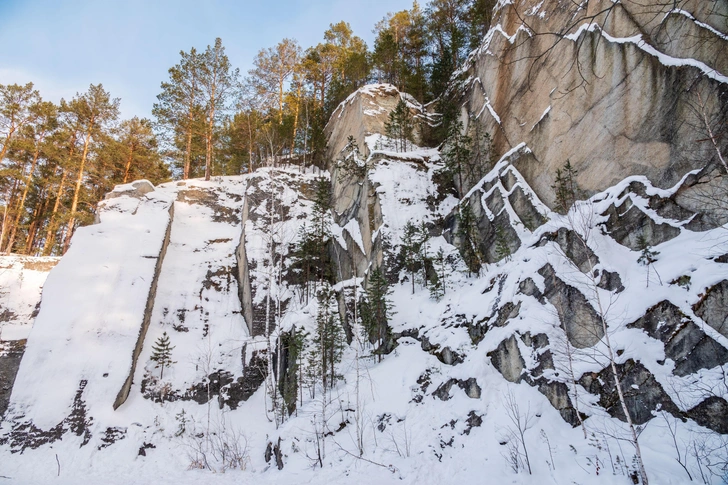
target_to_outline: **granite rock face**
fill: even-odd
[[[703,168],[705,161],[719,162],[715,151],[709,143],[695,144],[693,140],[706,138],[696,106],[703,105],[709,119],[726,120],[728,105],[723,98],[728,67],[727,57],[714,54],[726,50],[725,4],[695,0],[680,2],[680,10],[673,10],[673,2],[613,2],[606,0],[590,2],[587,8],[566,0],[548,2],[517,0],[497,8],[492,25],[496,27],[478,50],[471,55],[462,74],[458,101],[463,104],[461,119],[465,125],[477,123],[492,136],[497,152],[503,154],[523,141],[533,151],[533,158],[516,161],[516,166],[542,200],[552,207],[555,199],[550,176],[568,160],[578,172],[578,186],[590,193],[602,190],[631,175],[644,175],[660,187],[672,187],[690,170]],[[688,32],[695,41],[681,41]],[[639,45],[635,35],[648,42]],[[723,136],[723,151],[728,140]]]

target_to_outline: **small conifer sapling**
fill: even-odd
[[[165,367],[169,367],[177,362],[172,361],[171,354],[172,350],[176,347],[170,345],[170,339],[165,331],[162,336],[158,338],[152,347],[153,352],[151,358],[152,361],[156,362],[155,368],[161,368],[160,379],[162,379],[164,370]]]

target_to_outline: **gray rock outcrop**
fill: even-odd
[[[566,0],[547,2],[520,0],[507,3],[496,11],[493,25],[500,26],[470,58],[458,100],[464,104],[462,121],[480,123],[483,131],[492,134],[497,153],[504,153],[523,141],[533,152],[533,158],[514,162],[539,197],[550,206],[554,202],[553,179],[542,175],[553,174],[569,159],[578,173],[578,186],[591,193],[606,188],[631,175],[645,175],[660,187],[672,187],[691,169],[702,168],[705,160],[717,163],[717,154],[709,143],[695,144],[694,140],[706,138],[699,111],[703,108],[709,119],[726,119],[728,106],[721,98],[728,73],[728,60],[715,52],[725,52],[728,45],[725,35],[725,6],[699,0],[681,1],[679,13],[673,10],[672,2],[644,5],[639,2],[590,1],[587,9]],[[647,43],[638,45],[633,36],[641,36]],[[689,32],[693,41],[684,43],[682,36]]]

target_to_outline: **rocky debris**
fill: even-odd
[[[417,403],[422,403],[424,397],[429,387],[432,382],[431,377],[432,373],[432,369],[426,369],[418,378],[416,382],[418,385],[417,387],[413,387],[413,397],[411,401]]]
[[[211,373],[206,380],[191,387],[179,398],[185,400],[191,400],[203,405],[217,395],[219,405],[221,409],[226,405],[232,410],[236,409],[240,403],[248,400],[258,389],[265,379],[267,374],[267,362],[263,351],[253,353],[250,363],[245,367],[243,375],[235,379],[232,373],[222,370]]]
[[[728,434],[728,419],[725,418],[728,416],[728,402],[723,398],[716,396],[710,396],[699,404],[688,411],[687,415],[697,423],[702,426],[722,434]]]
[[[507,302],[498,310],[497,315],[495,321],[493,321],[492,326],[497,327],[504,327],[508,321],[515,318],[519,315],[520,311],[521,303],[515,304],[511,302]]]
[[[101,444],[96,448],[99,450],[110,446],[116,442],[126,438],[127,432],[127,428],[113,427],[108,427],[101,438]],[[140,447],[140,454],[142,454],[141,449]]]
[[[611,205],[604,215],[609,217],[604,226],[608,234],[619,243],[635,251],[641,250],[640,243],[640,238],[644,238],[645,242],[650,246],[655,246],[674,238],[680,234],[679,228],[666,223],[657,223],[648,215],[632,203],[628,198],[621,206],[617,207]]]
[[[26,340],[20,340],[16,341],[0,341],[0,423],[8,406],[13,386],[21,361],[25,348]]]
[[[673,402],[653,375],[639,362],[630,359],[622,364],[617,364],[617,370],[624,395],[626,406],[634,423],[640,425],[649,421],[653,416],[653,411],[665,411],[676,416],[681,416],[681,412]],[[611,366],[608,366],[598,373],[586,373],[577,381],[589,392],[599,397],[598,404],[602,407],[613,417],[626,421],[615,385]]]
[[[649,336],[665,343],[665,355],[675,362],[674,374],[678,376],[686,376],[694,373],[701,369],[708,369],[725,364],[728,360],[728,350],[706,334],[677,307],[669,301],[665,300],[650,308],[643,317],[628,325],[629,328],[640,328],[646,331]]]
[[[597,286],[599,288],[617,293],[623,292],[625,288],[620,277],[619,273],[615,272],[606,271],[602,271]],[[597,271],[596,277],[599,277],[599,273]]]
[[[457,365],[464,361],[465,355],[462,354],[452,349],[448,346],[443,347],[439,344],[432,344],[426,334],[420,334],[418,329],[407,329],[401,332],[392,333],[390,338],[391,344],[386,343],[382,353],[389,353],[397,346],[399,339],[406,337],[412,338],[420,342],[422,350],[429,353],[434,356],[442,363],[448,365]]]
[[[147,456],[147,454],[146,450],[153,449],[157,448],[154,444],[145,442],[140,446],[137,457],[138,456]]]
[[[473,427],[481,427],[483,420],[483,415],[479,415],[474,411],[470,411],[470,412],[466,421],[466,427],[463,431],[463,435],[469,435]]]
[[[545,304],[545,299],[542,293],[532,278],[528,277],[519,283],[519,292],[527,296],[532,296],[542,304]]]
[[[532,335],[528,332],[521,335],[515,334],[500,343],[496,350],[488,353],[495,368],[510,382],[517,383],[523,381],[536,388],[547,398],[549,402],[561,415],[564,420],[573,426],[579,425],[579,419],[576,411],[570,399],[568,386],[562,382],[551,380],[544,375],[546,371],[553,371],[555,367],[548,337],[544,334]],[[521,354],[518,342],[519,338],[526,347],[530,348],[537,365],[528,370]]]
[[[462,389],[469,398],[474,399],[480,399],[482,391],[475,378],[469,378],[465,380],[451,378],[442,384],[431,394],[444,402],[451,399],[450,392],[452,387],[456,385]]]
[[[481,254],[487,263],[494,263],[512,254],[520,248],[521,242],[505,208],[503,196],[498,188],[494,188],[488,197],[482,202],[483,195],[486,191],[487,183],[482,190],[477,190],[464,202],[469,205],[476,223],[476,229],[474,236]],[[460,224],[457,208],[445,218],[443,235],[447,241],[460,249],[464,243],[460,233]],[[493,215],[491,220],[484,208],[484,204]],[[507,250],[507,254],[503,254],[503,250]]]
[[[508,197],[511,206],[520,220],[529,230],[533,231],[548,221],[536,208],[533,202],[520,185],[515,187],[515,188]],[[512,175],[512,172],[507,172]]]
[[[546,397],[551,405],[560,413],[562,419],[574,427],[579,426],[580,422],[577,411],[574,407],[569,395],[569,388],[565,383],[542,378],[534,381],[538,391]],[[582,415],[582,420],[587,417]]]
[[[566,284],[557,276],[552,266],[547,264],[537,271],[544,278],[545,284],[544,295],[549,302],[556,308],[562,327],[573,346],[580,349],[590,347],[600,341],[604,334],[602,322],[598,314],[580,291],[574,287]]]
[[[65,434],[70,431],[77,436],[82,437],[81,448],[89,443],[92,436],[90,429],[94,418],[87,416],[86,404],[83,399],[83,393],[88,381],[82,380],[76,393],[71,410],[68,416],[55,426],[47,430],[40,429],[31,421],[22,421],[23,416],[17,416],[10,432],[0,438],[0,445],[9,445],[12,453],[23,452],[26,448],[36,449],[43,445],[55,442],[62,439]]]
[[[276,444],[271,443],[273,442],[268,442],[264,456],[266,463],[270,463],[271,459],[275,456],[275,462],[278,470],[282,470],[284,467],[283,457],[281,449],[281,438],[279,437]]]
[[[190,204],[198,204],[206,206],[214,211],[212,218],[212,222],[225,223],[235,225],[240,224],[241,220],[239,210],[222,203],[222,199],[230,198],[240,200],[240,195],[227,193],[221,188],[203,190],[198,188],[180,190],[177,194],[177,200],[183,202]]]
[[[702,299],[693,306],[696,315],[703,319],[709,325],[724,336],[728,338],[728,280],[724,280],[719,283],[707,289]]]

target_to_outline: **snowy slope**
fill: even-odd
[[[559,214],[543,204],[517,167],[535,163],[530,147],[518,143],[459,201],[449,187],[438,185],[444,164],[437,149],[416,147],[401,153],[384,136],[368,133],[364,177],[269,167],[245,176],[168,183],[154,188],[143,182],[118,187],[100,206],[100,223],[78,231],[69,252],[47,280],[43,301],[0,433],[0,475],[21,483],[312,483],[535,483],[630,484],[635,454],[604,370],[609,364],[599,316],[603,316],[639,430],[642,452],[652,483],[678,485],[700,476],[707,483],[722,483],[728,443],[726,436],[728,341],[723,296],[728,289],[728,233],[677,204],[677,194],[691,183],[691,173],[670,189],[655,188],[645,177],[630,177]],[[315,181],[321,177],[335,187],[328,252],[337,275],[328,304],[316,298],[316,290],[328,285],[317,281],[304,288],[292,251],[312,213]],[[317,317],[325,306],[342,317],[349,335],[335,372],[341,377],[325,392],[308,377]],[[382,266],[390,282],[390,334],[382,350],[370,342],[356,318],[372,269]],[[439,302],[430,295],[433,269],[410,273],[397,264],[406,223],[424,224],[429,236],[424,252],[431,259],[442,249],[445,267],[434,267],[446,285]],[[476,245],[483,259],[479,271],[469,272],[461,256],[464,243],[458,214],[468,204],[476,218]],[[308,347],[299,358],[300,375],[289,376],[292,331],[308,332]],[[161,370],[150,357],[164,332],[171,338],[173,365]],[[297,378],[302,385],[289,414],[281,410],[282,395]],[[655,253],[651,266],[639,265],[638,237],[644,236]],[[129,395],[113,409],[126,382]],[[526,423],[521,444],[516,422]]]
[[[0,340],[17,340],[27,338],[32,326],[41,298],[41,291],[49,272],[58,262],[60,258],[52,257],[32,257],[12,255],[0,256]]]
[[[44,286],[43,304],[29,338],[33,342],[27,348],[15,382],[24,384],[15,386],[8,418],[29,420],[42,429],[52,428],[65,419],[73,405],[77,390],[83,389],[89,403],[99,403],[93,414],[110,414],[113,410],[112,405],[130,370],[132,353],[137,341],[157,258],[160,252],[169,220],[170,199],[162,194],[153,193],[142,199],[124,196],[102,201],[100,224],[79,229],[67,254],[50,274]]]

